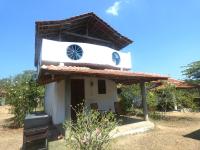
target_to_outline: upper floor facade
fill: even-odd
[[[79,66],[84,67],[88,67],[98,69],[106,69],[131,70],[131,56],[130,52],[121,52],[120,50],[128,45],[132,43],[132,41],[126,37],[123,36],[115,30],[105,22],[93,13],[88,13],[82,15],[73,17],[65,20],[49,21],[40,21],[36,22],[35,49],[35,65],[39,71],[41,66],[44,64],[53,65]]]

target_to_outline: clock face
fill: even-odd
[[[83,51],[81,47],[79,45],[73,44],[74,45],[70,45],[67,49],[67,55],[70,59],[74,60],[78,60],[82,57],[83,53]]]
[[[116,64],[114,65],[118,65],[120,62],[120,56],[117,52],[113,52],[112,55],[112,61]]]

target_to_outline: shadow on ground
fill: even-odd
[[[12,117],[10,118],[4,119],[4,120],[3,124],[0,125],[4,128],[15,129],[19,128],[14,121],[14,117]]]
[[[186,135],[184,135],[184,137],[191,138],[196,140],[200,140],[200,129],[197,130],[192,132]]]
[[[180,116],[165,116],[164,115],[163,120],[170,121],[199,121],[199,119],[191,118],[192,117]]]
[[[142,119],[130,117],[128,116],[119,116],[118,119],[120,123],[120,125],[123,125],[135,123],[143,121]]]

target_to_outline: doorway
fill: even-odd
[[[71,112],[71,118],[72,120],[76,120],[76,114],[74,110],[73,109],[77,107],[78,104],[83,103],[84,97],[85,99],[85,95],[84,80],[82,79],[71,79],[71,107],[72,105]]]

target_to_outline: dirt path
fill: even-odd
[[[9,113],[10,106],[0,106],[0,150],[19,150],[22,144],[22,129],[15,129],[5,128],[5,125],[8,123],[9,119],[13,117],[14,116]]]
[[[155,122],[156,128],[152,131],[142,134],[135,135],[122,137],[115,139],[112,143],[112,149],[115,150],[200,150],[200,113],[174,113],[167,113],[168,118],[165,120]],[[22,129],[14,129],[4,128],[3,125],[7,124],[8,119],[13,116],[8,112],[9,106],[0,106],[0,150],[17,150],[21,148],[22,142]],[[65,149],[64,142],[56,141],[53,148],[53,144],[50,143],[50,149]]]
[[[130,136],[122,137],[115,139],[113,143],[112,144],[112,149],[119,150],[173,150],[200,150],[200,113],[168,113],[167,115],[169,116],[167,120],[157,121],[155,122],[156,126],[155,130],[151,131],[147,133]]]

